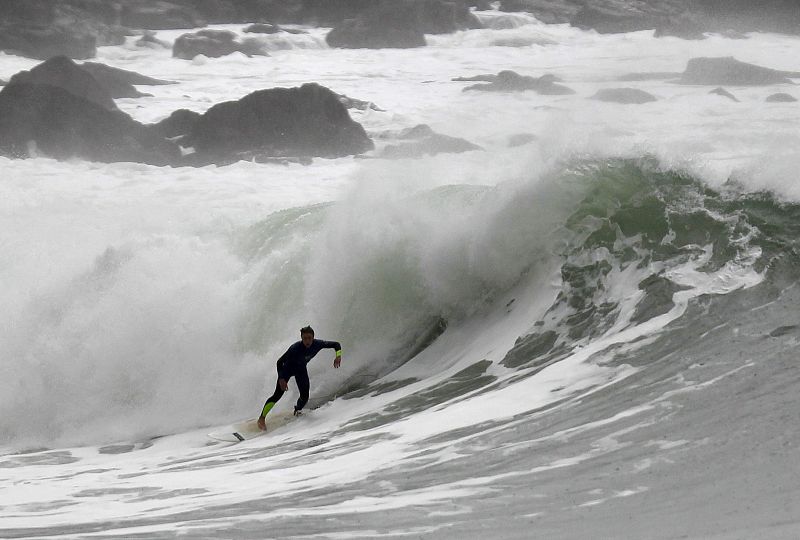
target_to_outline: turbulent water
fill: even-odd
[[[563,26],[545,26],[528,17],[481,15],[493,28],[428,38],[429,48],[412,50],[350,51],[326,49],[322,30],[286,37],[268,36],[272,57],[175,60],[167,50],[101,47],[98,61],[180,83],[146,89],[154,97],[118,100],[118,106],[142,122],[158,121],[180,107],[199,111],[258,89],[315,81],[384,109],[350,112],[382,146],[382,132],[428,123],[439,133],[467,138],[483,150],[413,159],[316,159],[310,166],[242,163],[218,168],[171,168],[44,159],[0,160],[0,446],[0,537],[199,538],[796,538],[800,533],[800,500],[797,347],[799,342],[800,112],[796,104],[767,104],[764,99],[788,86],[729,88],[741,103],[666,81],[618,82],[629,72],[680,72],[692,56],[730,56],[764,66],[796,71],[797,38],[754,34],[745,40],[652,38],[652,31],[607,37]],[[275,360],[309,322],[321,338],[341,340],[346,354],[338,372],[324,351],[310,364],[313,412],[237,446],[210,441],[205,434],[256,414],[275,382]],[[499,72],[503,68],[534,76],[553,72],[578,93],[567,96],[467,92],[453,77]],[[633,85],[659,97],[654,103],[629,107],[586,99],[599,89]],[[0,53],[0,79],[36,63]],[[521,133],[534,135],[525,145],[509,147],[509,139]],[[289,410],[297,394],[293,389],[276,409]]]

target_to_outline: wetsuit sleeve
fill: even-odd
[[[291,347],[277,360],[277,368],[279,380],[280,379],[288,380],[288,369],[287,362],[291,351]]]
[[[333,341],[327,341],[321,340],[321,348],[333,348],[336,352],[336,356],[341,358],[341,346],[339,342]]]

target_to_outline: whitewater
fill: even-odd
[[[139,88],[153,97],[116,100],[118,107],[141,122],[157,122],[181,107],[200,112],[256,90],[315,82],[377,107],[350,111],[379,147],[362,158],[316,159],[310,164],[241,162],[222,167],[175,168],[126,163],[0,159],[0,538],[715,538],[797,538],[800,534],[800,416],[797,372],[800,205],[800,109],[796,103],[764,103],[771,93],[798,93],[793,85],[727,87],[741,102],[709,94],[711,87],[678,85],[667,78],[622,82],[630,73],[681,72],[693,57],[725,56],[775,69],[798,71],[799,37],[751,33],[746,40],[714,35],[700,41],[653,37],[652,31],[606,36],[562,25],[545,25],[526,15],[482,12],[487,29],[427,37],[429,47],[409,50],[331,50],[324,43],[325,28],[262,37],[272,56],[172,59],[170,50],[122,46],[99,47],[96,61],[178,83]],[[250,441],[234,444],[211,441],[206,434],[257,414],[275,385],[275,361],[307,325],[344,348],[341,370],[325,350],[310,363],[311,411]],[[388,133],[421,124],[477,144],[481,150],[408,159],[378,159]],[[462,92],[470,84],[451,80],[506,70],[534,76],[555,74],[576,94]],[[640,87],[659,99],[643,105],[620,105],[587,99],[601,88]],[[0,53],[0,80],[39,62]],[[294,381],[273,414],[286,414],[298,396]],[[158,32],[170,42],[185,31]]]

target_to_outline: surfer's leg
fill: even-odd
[[[262,410],[261,419],[265,417],[277,402],[283,396],[284,392],[281,388],[279,383],[276,383],[276,387],[275,391],[272,396],[268,398]]]
[[[295,378],[300,394],[300,396],[295,407],[295,411],[299,411],[303,409],[309,398],[310,381],[306,370],[302,370],[302,373],[296,373]]]

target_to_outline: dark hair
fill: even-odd
[[[306,327],[301,328],[300,332],[302,336],[302,334],[306,334],[310,333],[313,337],[315,335],[313,328],[309,326],[304,326]]]

